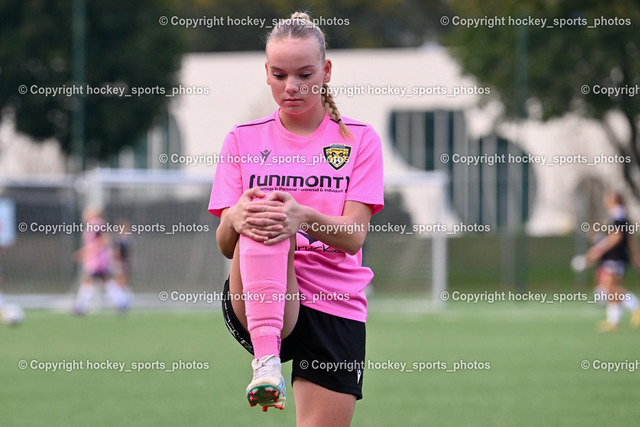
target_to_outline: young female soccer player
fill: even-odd
[[[327,86],[331,78],[332,64],[325,56],[325,40],[322,31],[303,13],[294,13],[289,19],[281,20],[268,36],[266,46],[266,81],[279,108],[269,116],[234,127],[225,139],[221,153],[223,161],[217,167],[208,211],[221,218],[216,237],[221,252],[233,260],[230,275],[225,285],[223,312],[227,326],[237,340],[254,355],[253,378],[246,391],[251,406],[284,408],[285,388],[281,373],[281,361],[293,360],[292,380],[299,425],[349,425],[357,399],[362,397],[362,370],[364,366],[366,305],[364,290],[373,277],[371,270],[362,266],[361,251],[370,217],[383,208],[382,156],[380,139],[370,125],[341,117]]]
[[[78,291],[73,307],[75,314],[82,315],[86,314],[94,294],[94,280],[99,280],[103,284],[107,294],[119,312],[124,313],[127,309],[129,304],[128,297],[121,286],[112,278],[112,268],[113,258],[109,238],[101,229],[105,223],[99,211],[90,207],[83,214],[84,225],[86,228],[83,233],[83,247],[74,254],[76,261],[81,262],[83,269],[83,279]]]
[[[636,266],[640,266],[640,261],[634,238],[629,232],[631,226],[627,217],[623,195],[613,192],[608,192],[604,198],[604,205],[608,213],[613,231],[601,239],[587,252],[586,257],[587,264],[600,263],[596,274],[597,290],[606,300],[606,320],[599,324],[598,329],[602,332],[611,332],[617,329],[621,319],[620,304],[632,312],[631,321],[632,326],[636,328],[640,327],[640,309],[638,299],[635,295],[620,285],[629,262],[633,261]]]

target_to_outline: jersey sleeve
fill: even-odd
[[[383,166],[381,141],[377,133],[373,129],[368,127],[363,134],[355,161],[346,196],[346,200],[360,202],[371,206],[373,215],[379,212],[384,206]]]
[[[238,143],[234,130],[225,137],[216,169],[208,209],[211,214],[220,217],[222,210],[236,204],[243,192],[241,165],[239,162],[227,161],[235,158],[238,154]]]

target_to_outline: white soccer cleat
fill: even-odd
[[[247,398],[249,402],[250,406],[260,405],[265,413],[268,407],[274,407],[280,409],[284,409],[286,397],[285,390],[285,382],[281,372],[281,363],[280,359],[274,355],[268,355],[252,361],[253,372],[253,379],[246,389]]]

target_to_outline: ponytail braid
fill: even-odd
[[[353,139],[353,135],[344,123],[341,117],[341,115],[331,93],[330,92],[327,83],[324,83],[322,89],[321,101],[325,109],[331,118],[337,122],[338,122],[342,136],[346,139]]]

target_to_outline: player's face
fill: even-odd
[[[329,82],[332,63],[328,60],[322,61],[320,50],[312,38],[298,39],[286,38],[269,42],[266,49],[267,59],[265,66],[267,74],[267,83],[271,86],[272,96],[283,112],[287,114],[296,115],[307,113],[316,108],[321,107],[321,90],[323,83]]]

